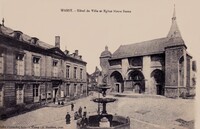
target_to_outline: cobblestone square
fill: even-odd
[[[188,99],[172,99],[163,97],[142,97],[142,95],[138,97],[116,97],[118,100],[115,102],[107,105],[107,109],[108,113],[116,114],[130,117],[131,123],[131,128],[136,129],[140,128],[141,129],[188,129],[193,128],[194,114],[194,100]],[[97,104],[90,100],[93,98],[98,97],[98,94],[95,94],[86,98],[85,98],[74,101],[75,104],[74,111],[71,112],[70,105],[66,106],[62,106],[58,105],[50,104],[46,107],[33,111],[29,112],[13,117],[9,118],[6,120],[0,122],[1,127],[20,128],[52,128],[76,129],[76,121],[73,120],[73,115],[75,110],[76,112],[80,106],[82,107],[86,106],[87,108],[88,115],[95,114],[97,111]],[[71,116],[71,124],[67,125],[65,123],[65,116],[68,111]],[[114,97],[109,95],[108,95],[108,97]]]

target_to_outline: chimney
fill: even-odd
[[[78,50],[75,50],[75,55],[78,56]]]
[[[60,36],[55,36],[55,47],[61,48],[60,47]]]

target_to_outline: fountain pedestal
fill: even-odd
[[[105,84],[98,88],[101,90],[98,92],[102,93],[103,97],[104,98],[97,98],[93,99],[93,101],[99,104],[102,104],[102,111],[101,113],[96,115],[92,115],[88,117],[88,125],[83,127],[81,125],[81,120],[80,118],[77,122],[77,129],[110,129],[130,129],[130,119],[125,117],[116,115],[108,114],[106,108],[106,104],[109,103],[114,102],[117,100],[114,98],[106,98],[106,91],[111,88],[109,87]]]
[[[105,117],[104,117],[100,120],[99,125],[99,127],[110,127],[110,123],[108,119]]]

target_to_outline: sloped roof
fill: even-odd
[[[34,45],[35,46],[51,52],[61,56],[63,56],[74,59],[78,61],[80,61],[87,64],[86,62],[82,60],[83,59],[79,57],[81,56],[78,56],[79,58],[73,56],[67,55],[62,51],[60,50],[61,49],[47,43],[41,41],[35,37],[32,37],[22,33],[21,31],[17,31],[5,26],[1,24],[0,25],[0,35],[6,36],[9,37],[14,38],[16,33],[19,33],[20,35],[20,39],[17,39],[20,41],[26,44]],[[32,39],[37,39],[36,43],[34,43],[33,44]]]
[[[112,59],[127,58],[127,57],[140,56],[148,55],[162,53],[164,52],[166,47],[169,47],[183,45],[185,46],[183,39],[180,37],[171,38],[165,37],[166,38],[162,38],[151,40],[138,43],[130,44],[126,45],[122,45],[113,53],[112,58]]]
[[[122,45],[113,53],[112,58],[113,59],[125,58],[130,57],[137,56],[141,56],[155,54],[164,53],[166,47],[169,47],[183,45],[186,47],[186,46],[183,40],[179,29],[176,21],[175,5],[174,8],[173,14],[171,27],[167,36],[167,37],[151,40],[138,43],[131,44],[127,45]]]
[[[1,33],[10,37],[13,37],[14,39],[14,32],[16,32],[16,31],[10,28],[6,27],[2,25],[0,25],[0,29]],[[49,49],[54,47],[55,46],[46,43],[39,40],[37,41],[37,45],[45,49]],[[20,36],[21,40],[22,41],[23,41],[27,43],[32,44],[31,41],[32,38],[35,38],[33,37],[27,36],[29,35],[23,34],[21,31],[21,38]],[[20,32],[19,30],[18,32]]]

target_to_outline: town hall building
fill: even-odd
[[[55,102],[64,101],[68,101],[82,97],[87,96],[87,88],[86,63],[79,54],[78,50],[75,50],[75,52],[70,54],[68,50],[62,51],[60,48],[60,36],[55,36],[55,46],[44,42],[35,37],[32,37],[25,34],[23,32],[14,30],[5,26],[3,20],[1,25],[0,23],[0,107],[14,107],[17,105],[24,105],[31,104]]]
[[[194,94],[195,85],[194,82],[194,76],[195,70],[194,66],[195,61],[192,60],[192,56],[187,52],[187,47],[182,37],[176,21],[175,8],[174,10],[171,27],[166,37],[151,40],[127,45],[121,45],[113,54],[109,51],[107,46],[100,56],[100,65],[102,68],[102,76],[107,79],[107,84],[112,87],[111,91],[120,93],[128,91],[130,92],[139,93],[151,94],[164,95],[168,97],[177,97],[181,96]]]

